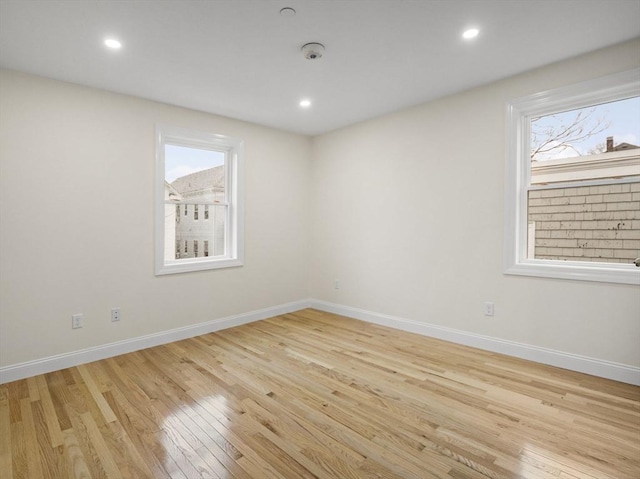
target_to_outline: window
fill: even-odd
[[[516,100],[507,105],[507,140],[505,214],[505,274],[511,274],[635,284],[640,284],[640,268],[634,267],[633,260],[640,256],[640,70],[634,70],[559,89],[540,93]]]
[[[242,200],[243,174],[243,141],[211,133],[159,126],[157,130],[156,179],[156,275],[238,266],[243,265],[243,204]],[[199,255],[198,245],[200,241],[204,242],[205,255]],[[211,214],[213,221],[197,221],[202,210],[206,220]],[[188,242],[193,242],[193,249],[189,251]],[[193,216],[187,212],[192,209]],[[184,247],[181,254],[180,244]]]

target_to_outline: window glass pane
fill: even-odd
[[[223,204],[214,207],[212,203],[225,203],[225,153],[223,152],[165,144],[165,177],[165,260],[178,260],[202,256],[197,247],[199,242],[208,241],[214,256],[224,256],[226,251],[225,242],[226,238],[227,206]],[[213,221],[202,221],[201,211],[205,211],[206,219],[212,216]],[[179,214],[183,210],[183,217]],[[178,245],[185,245],[181,249]]]
[[[171,259],[181,259],[199,257],[203,256],[202,251],[198,249],[204,244],[204,256],[208,257],[225,256],[226,253],[227,215],[228,206],[224,205],[213,205],[209,208],[211,221],[206,222],[202,221],[198,222],[192,220],[190,216],[184,219],[177,225],[174,234],[175,242],[174,244],[183,245],[182,251],[178,246]],[[171,222],[166,222],[167,228]],[[186,227],[180,227],[183,225],[189,225]]]
[[[168,144],[165,147],[165,180],[169,183],[173,183],[176,179],[185,177],[190,174],[215,167],[224,165],[225,159],[225,154],[220,151],[209,150]]]
[[[640,255],[640,182],[629,183],[640,174],[640,96],[537,117],[531,120],[531,157],[530,184],[527,196],[527,258],[534,259],[615,263],[630,263]]]
[[[531,162],[539,162],[592,155],[608,152],[640,148],[640,97],[631,98],[538,117],[531,120]]]
[[[630,263],[640,255],[640,182],[591,186],[577,186],[551,189],[531,190],[528,194],[528,215],[527,258],[558,260],[617,263]]]

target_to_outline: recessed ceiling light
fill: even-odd
[[[105,39],[104,44],[108,47],[112,49],[119,49],[123,46],[122,45],[118,40],[111,38],[107,38],[109,39]]]
[[[299,105],[304,108],[307,108],[311,106],[311,101],[307,99],[306,99],[299,101]]]
[[[479,32],[480,31],[476,28],[472,28],[463,32],[462,37],[465,39],[472,39],[478,36]]]
[[[296,10],[290,7],[285,7],[280,10],[280,14],[283,16],[288,17],[294,17],[296,14]]]

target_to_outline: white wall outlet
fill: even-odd
[[[494,316],[494,303],[492,302],[485,302],[483,306],[485,316]]]
[[[339,279],[335,279],[334,282],[334,289],[339,290],[340,288],[340,281]]]
[[[75,329],[82,328],[84,324],[84,319],[83,314],[73,314],[72,317],[72,329]]]
[[[121,317],[121,315],[120,308],[112,308],[111,311],[111,321],[114,322],[120,321]]]

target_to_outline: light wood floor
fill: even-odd
[[[7,478],[275,478],[598,478],[640,478],[640,388],[493,354],[312,310],[304,311],[15,382],[0,386],[0,477]]]

